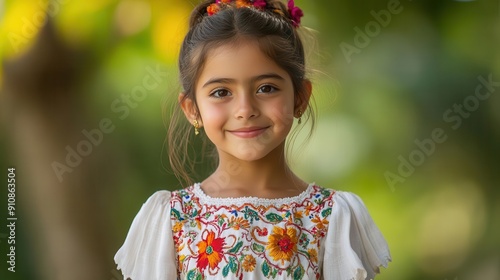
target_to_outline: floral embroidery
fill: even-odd
[[[307,251],[312,262],[318,262],[318,254],[316,250],[317,249],[310,249]]]
[[[222,247],[224,244],[224,239],[220,238],[215,238],[215,234],[213,231],[209,231],[206,239],[201,241],[196,244],[199,250],[199,254],[197,262],[197,267],[202,271],[209,265],[211,269],[215,269],[221,260],[223,255],[222,254]]]
[[[243,260],[243,265],[242,263],[243,269],[247,272],[251,272],[255,269],[256,263],[256,262],[255,258],[251,255],[246,255]]]
[[[315,223],[317,228],[320,229],[324,229],[327,224],[328,226],[328,220],[326,219],[322,219],[317,215],[315,215],[315,216],[311,221]]]
[[[270,254],[274,261],[281,261],[282,265],[286,261],[290,261],[292,257],[297,251],[297,234],[295,228],[287,228],[273,227],[273,233],[269,237],[269,241],[266,249],[270,250]]]
[[[177,253],[178,273],[179,279],[207,279],[207,277],[221,276],[225,279],[243,279],[246,273],[259,276],[258,279],[302,279],[306,275],[311,279],[321,279],[321,269],[318,256],[326,234],[333,204],[334,191],[311,185],[303,195],[276,203],[272,200],[258,199],[239,199],[220,201],[204,196],[198,184],[188,188],[173,192],[171,202],[171,219],[173,238]]]

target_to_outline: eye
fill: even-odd
[[[258,90],[257,93],[270,93],[274,92],[278,90],[276,87],[269,85],[265,85],[261,86]]]
[[[210,95],[210,97],[219,98],[223,98],[231,95],[231,94],[228,90],[224,89],[215,89]]]

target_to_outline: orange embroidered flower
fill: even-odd
[[[309,212],[312,211],[314,207],[312,204],[310,204],[306,206],[306,214],[307,216],[311,213]]]
[[[297,244],[298,240],[297,236],[296,229],[290,227],[285,229],[280,227],[275,226],[271,234],[269,235],[267,248],[270,255],[275,262],[280,260],[283,265],[285,261],[290,261],[292,257],[297,251]]]
[[[208,265],[211,269],[215,269],[221,260],[223,256],[222,252],[222,248],[225,243],[223,238],[215,238],[215,232],[209,231],[206,239],[201,241],[197,243],[198,250],[199,256],[198,254],[197,267],[203,271]]]
[[[248,220],[241,218],[243,217],[234,218],[236,217],[231,217],[229,224],[233,229],[238,230],[241,228],[249,228],[250,226]]]
[[[306,252],[308,252],[310,261],[314,263],[317,263],[318,261],[318,254],[316,250],[317,249],[310,249]]]
[[[299,219],[303,218],[303,211],[298,211],[294,213],[294,215],[295,219]]]
[[[246,255],[243,260],[242,266],[243,268],[246,272],[250,272],[254,270],[256,265],[256,261],[254,257],[251,255]]]
[[[327,219],[321,219],[317,214],[311,221],[315,223],[318,230],[319,229],[325,229],[327,224],[329,223]]]

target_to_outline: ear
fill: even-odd
[[[303,83],[303,92],[299,92],[300,98],[296,99],[295,107],[294,109],[294,113],[295,117],[300,117],[304,112],[307,108],[312,92],[312,84],[310,80],[304,78]],[[299,115],[299,111],[301,112]]]
[[[190,98],[188,98],[184,92],[181,92],[178,97],[178,101],[183,111],[185,116],[190,123],[193,123],[195,119],[199,122],[200,128],[202,125],[201,119],[199,116],[198,110],[196,105],[194,101]]]

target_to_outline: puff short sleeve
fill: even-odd
[[[386,241],[370,216],[364,204],[360,198],[354,194],[346,192],[337,191],[334,195],[334,203],[330,219],[328,231],[325,242],[324,261],[323,265],[324,279],[347,280],[358,280],[373,279],[378,272],[380,266],[386,267],[391,260],[389,249]]]
[[[170,207],[171,192],[163,190],[155,193],[145,202],[136,216],[133,221],[124,243],[114,257],[115,262],[124,275],[124,279],[141,280],[172,279],[177,279],[177,273],[174,246],[170,218]]]

